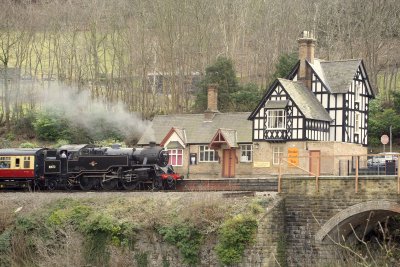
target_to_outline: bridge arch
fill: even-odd
[[[374,228],[379,221],[383,221],[386,218],[400,213],[400,204],[396,202],[381,200],[376,201],[370,201],[359,203],[341,211],[329,219],[320,229],[315,235],[315,240],[318,242],[324,242],[330,239],[338,240],[344,238],[347,240],[354,232],[359,236],[369,232]]]

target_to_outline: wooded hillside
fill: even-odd
[[[62,82],[64,91],[68,89],[82,91],[88,89],[93,99],[104,99],[109,105],[120,101],[125,104],[130,112],[137,112],[147,119],[158,113],[172,113],[191,112],[196,83],[203,75],[207,66],[213,63],[219,55],[232,59],[240,83],[255,83],[264,91],[271,81],[279,56],[297,51],[297,38],[302,30],[313,30],[317,39],[316,57],[329,60],[356,58],[364,58],[373,86],[388,92],[399,87],[397,77],[400,54],[400,2],[396,0],[346,0],[294,0],[288,1],[272,0],[109,0],[80,1],[76,0],[3,0],[0,12],[0,60],[3,77],[0,122],[10,128],[10,121],[18,120],[43,103],[39,93],[47,89],[54,90],[55,81]],[[13,82],[13,77],[22,76],[22,81]]]

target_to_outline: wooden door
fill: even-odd
[[[320,151],[318,150],[313,150],[309,152],[310,159],[309,164],[309,171],[314,174],[318,176],[320,175]]]
[[[227,178],[235,177],[235,171],[236,157],[235,150],[233,149],[224,149],[223,152],[223,162],[222,166],[223,170],[222,175]]]

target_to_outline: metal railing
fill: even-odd
[[[319,178],[322,176],[339,176],[354,177],[355,187],[355,192],[358,192],[359,177],[378,176],[393,176],[397,177],[397,193],[400,193],[400,173],[398,168],[400,156],[400,154],[393,154],[387,155],[380,154],[354,155],[315,156],[299,156],[295,158],[285,157],[281,158],[278,168],[278,192],[281,192],[282,182],[283,177],[304,175],[306,176],[315,177],[316,185],[316,190],[319,191]]]

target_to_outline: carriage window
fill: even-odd
[[[9,157],[0,157],[0,168],[10,168],[11,162],[11,158]]]
[[[20,160],[21,159],[17,158],[15,160],[15,167],[20,167]]]
[[[24,157],[24,167],[23,165],[24,169],[26,169],[30,168],[30,157]]]

